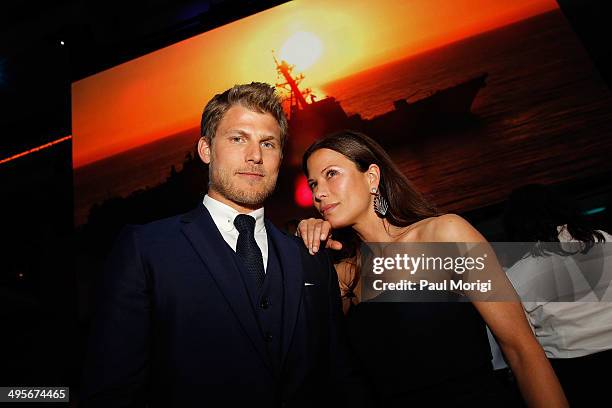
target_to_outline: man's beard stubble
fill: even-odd
[[[266,175],[262,184],[262,188],[255,190],[244,190],[239,188],[232,182],[233,172],[229,172],[219,168],[215,169],[211,168],[209,179],[209,188],[215,191],[227,199],[240,205],[251,207],[255,207],[262,206],[265,201],[274,191],[278,173],[273,176]],[[262,173],[263,171],[255,169],[244,169],[243,171],[253,171],[257,173]]]

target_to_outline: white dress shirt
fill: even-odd
[[[214,222],[222,236],[229,246],[236,252],[237,242],[239,234],[238,230],[234,227],[234,218],[241,213],[227,205],[206,195],[203,200],[204,205],[209,212]],[[267,271],[268,249],[268,243],[264,220],[264,209],[263,207],[247,214],[255,218],[255,229],[254,233],[256,242],[261,251],[263,260],[264,270]]]

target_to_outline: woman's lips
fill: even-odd
[[[321,211],[323,214],[327,214],[335,208],[337,207],[338,203],[334,203],[336,204],[323,205],[325,206],[321,207]]]

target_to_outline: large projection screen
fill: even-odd
[[[81,80],[72,84],[73,152],[75,183],[75,223],[79,231],[89,229],[91,235],[122,222],[142,222],[192,208],[206,191],[206,169],[192,153],[199,136],[199,121],[205,103],[214,95],[236,84],[259,81],[282,85],[290,75],[301,91],[307,106],[286,102],[292,129],[276,194],[266,206],[266,214],[280,225],[309,213],[309,199],[298,166],[303,149],[321,134],[336,127],[352,127],[378,138],[410,180],[444,211],[464,212],[502,201],[512,189],[529,182],[555,183],[584,178],[612,169],[607,153],[612,146],[612,97],[554,0],[469,0],[359,1],[295,0],[191,38]],[[289,91],[278,88],[291,100]]]

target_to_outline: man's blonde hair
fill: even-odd
[[[276,92],[274,87],[268,84],[259,82],[253,82],[248,84],[235,85],[222,93],[215,95],[206,105],[203,112],[201,122],[201,137],[206,139],[210,144],[216,133],[217,128],[225,113],[234,105],[240,105],[244,107],[260,113],[270,113],[277,121],[280,128],[280,137],[281,147],[284,145],[288,130],[288,122],[281,104],[281,100]]]

